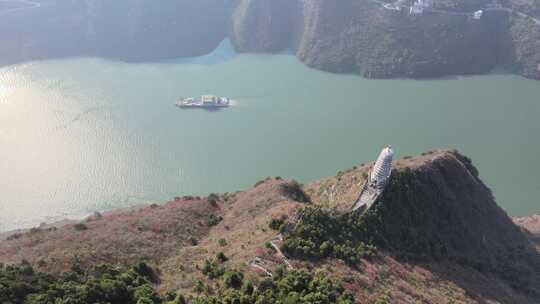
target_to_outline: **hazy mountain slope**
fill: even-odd
[[[497,44],[500,18],[485,18],[481,20],[472,20],[467,17],[432,13],[421,16],[411,16],[407,13],[383,9],[379,5],[366,1],[342,1],[337,4],[332,4],[324,0],[309,1],[309,8],[306,13],[306,20],[316,20],[312,26],[305,26],[309,31],[298,51],[299,58],[310,66],[333,71],[359,72],[368,77],[425,77],[455,74],[485,73],[495,67],[498,63]],[[310,17],[314,13],[317,17]]]
[[[516,224],[525,229],[525,230],[532,242],[536,245],[539,252],[540,252],[540,215],[535,215],[533,216],[527,217],[523,217],[515,218],[514,221]]]
[[[486,73],[496,68],[504,68],[531,78],[540,78],[540,73],[536,32],[540,31],[540,26],[522,16],[504,11],[486,11],[479,21],[466,14],[486,7],[492,1],[459,1],[453,0],[435,1],[436,12],[427,12],[422,15],[410,15],[406,8],[400,11],[384,9],[378,2],[367,0],[360,1],[348,0],[339,1],[323,0],[299,1],[281,1],[246,0],[239,2],[233,15],[231,37],[240,52],[272,52],[288,49],[296,52],[299,59],[311,67],[334,72],[356,73],[375,78],[402,77],[435,77],[447,75]],[[503,3],[507,7],[513,7],[513,3]]]
[[[295,45],[299,34],[302,30],[303,26],[302,21],[302,13],[300,1],[292,0],[277,0],[273,1],[261,0],[240,0],[232,16],[231,38],[237,50],[241,52],[276,52],[288,50]]]
[[[34,228],[27,233],[11,235],[8,241],[4,241],[0,246],[0,260],[4,263],[18,263],[24,260],[39,265],[40,269],[53,272],[68,271],[75,261],[80,262],[82,266],[106,263],[130,265],[134,261],[145,260],[157,263],[169,256],[174,255],[179,248],[195,244],[209,232],[210,228],[209,222],[219,216],[220,211],[217,205],[211,204],[208,200],[194,199],[188,197],[175,200],[160,206],[155,205],[130,211],[121,211],[97,217],[93,216],[79,225],[69,224],[60,228],[50,228],[46,229]]]
[[[227,35],[232,5],[232,1],[224,0],[220,1],[206,0],[191,1],[187,0],[162,0],[158,2],[147,0],[123,0],[119,1],[89,0],[80,1],[38,0],[40,7],[0,15],[0,39],[10,43],[3,43],[0,47],[0,64],[7,64],[29,60],[83,55],[100,56],[130,61],[140,61],[195,56],[212,52]]]
[[[512,16],[510,32],[511,34],[511,41],[514,51],[514,57],[516,68],[522,75],[532,78],[540,79],[540,25],[527,18],[520,16]]]
[[[273,1],[263,0],[167,0],[156,2],[148,0],[127,0],[113,1],[95,0],[73,1],[39,0],[41,6],[2,14],[0,20],[0,39],[11,42],[0,45],[0,65],[35,59],[85,55],[100,56],[130,61],[140,61],[201,55],[211,52],[224,38],[229,37],[239,52],[269,52],[292,51],[304,62],[311,67],[334,72],[359,73],[368,77],[384,78],[393,77],[435,77],[447,75],[487,73],[495,68],[502,68],[532,78],[540,79],[539,24],[519,13],[526,13],[537,17],[537,0],[519,1],[502,1],[503,6],[519,10],[514,13],[502,10],[485,12],[481,20],[474,20],[470,13],[485,6],[492,1],[482,0],[473,1],[445,0],[435,1],[436,12],[427,12],[422,15],[410,15],[406,7],[400,11],[386,9],[376,0],[277,0]],[[403,3],[410,5],[412,0]]]

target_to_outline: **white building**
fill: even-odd
[[[392,163],[394,152],[390,145],[382,150],[377,159],[374,166],[370,176],[370,183],[379,189],[385,186],[387,181],[391,174],[392,167]]]
[[[410,14],[423,14],[424,10],[432,7],[433,3],[432,0],[416,0],[410,8]]]
[[[473,18],[476,20],[482,19],[481,18],[483,14],[483,10],[479,10],[475,12],[474,11]]]

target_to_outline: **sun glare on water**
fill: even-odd
[[[8,87],[1,84],[0,85],[0,104],[7,104],[8,102],[8,97],[12,94],[13,90],[13,88]]]
[[[11,74],[12,73],[7,73],[0,71],[0,105],[5,104],[7,104],[9,100],[9,97],[14,93],[15,89],[12,85],[14,80]]]

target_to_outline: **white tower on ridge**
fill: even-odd
[[[390,176],[392,168],[392,163],[394,152],[390,146],[383,148],[376,161],[370,176],[370,184],[374,185],[375,187],[380,189],[384,187],[387,181]]]

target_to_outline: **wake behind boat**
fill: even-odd
[[[230,106],[232,99],[225,97],[220,97],[213,95],[204,95],[199,98],[190,97],[188,98],[181,98],[176,102],[176,106],[180,108],[203,108],[210,109],[225,108]]]

